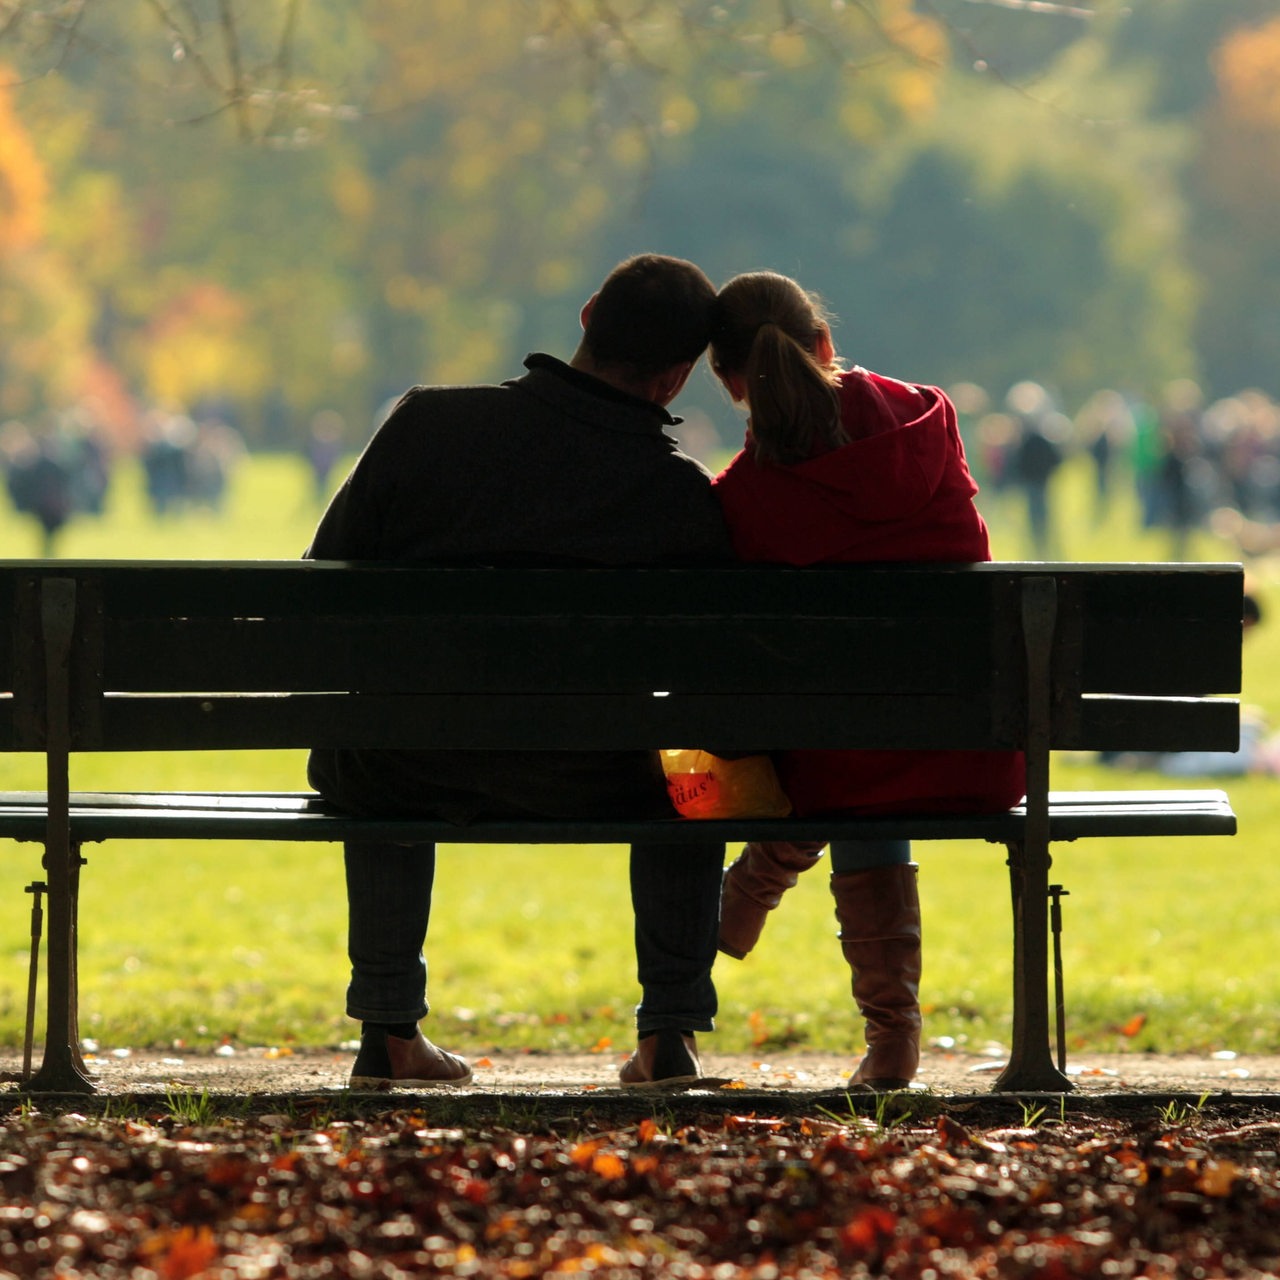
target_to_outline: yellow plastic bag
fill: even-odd
[[[780,784],[770,757],[762,754],[735,759],[723,759],[703,750],[691,749],[670,749],[660,753],[671,801],[682,817],[694,819],[738,818],[778,818],[788,816],[793,808]]]

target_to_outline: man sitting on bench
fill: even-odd
[[[525,375],[497,386],[412,388],[380,427],[329,505],[306,554],[308,558],[488,565],[518,563],[622,565],[727,562],[733,557],[707,470],[680,450],[665,429],[680,422],[666,411],[708,343],[715,290],[698,267],[678,259],[644,254],[620,264],[582,310],[583,337],[568,365],[543,353],[527,357]],[[339,808],[360,814],[435,816],[462,823],[481,818],[561,817],[565,818],[674,817],[655,752],[315,750],[307,770],[312,786]],[[467,1062],[434,1046],[417,1028],[427,1011],[424,951],[436,854],[432,844],[348,843],[345,847],[351,971],[346,1013],[362,1022],[361,1046],[350,1077],[354,1089],[465,1083],[472,1076]],[[717,1001],[710,973],[716,950],[722,843],[692,840],[688,843],[632,846],[631,881],[641,1002],[637,1010],[638,1047],[621,1072],[626,1084],[670,1082],[700,1075],[693,1033],[712,1030]]]

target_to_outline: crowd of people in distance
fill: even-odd
[[[90,414],[80,409],[49,417],[34,427],[17,418],[0,425],[0,474],[13,510],[34,520],[40,535],[40,555],[55,556],[60,532],[75,517],[101,517],[105,510],[116,450]],[[238,431],[216,419],[195,420],[188,415],[154,412],[142,424],[136,452],[143,471],[145,497],[154,516],[163,517],[199,508],[220,511],[235,465],[246,449]]]
[[[234,467],[246,450],[243,439],[236,429],[217,419],[196,420],[184,414],[157,413],[150,416],[146,424],[139,453],[145,480],[145,491],[151,511],[158,517],[181,513],[197,507],[220,512]]]
[[[34,431],[16,418],[0,425],[0,466],[13,510],[34,520],[40,533],[40,554],[47,558],[55,553],[58,532],[76,514],[100,516],[104,510],[110,479],[110,451],[103,433],[71,414],[45,429]]]
[[[1280,548],[1280,403],[1261,389],[1247,389],[1210,401],[1194,381],[1180,378],[1150,397],[1109,388],[1097,389],[1070,414],[1050,391],[1032,380],[1015,383],[998,406],[983,388],[968,382],[948,388],[957,407],[970,465],[984,492],[984,513],[996,516],[996,494],[1020,494],[1025,502],[1031,557],[1038,559],[1071,558],[1053,517],[1051,479],[1069,456],[1087,454],[1094,472],[1094,521],[1101,524],[1108,516],[1123,483],[1134,486],[1142,528],[1168,531],[1168,560],[1186,559],[1190,532],[1204,528],[1238,548],[1243,556],[1262,555]]]
[[[1280,403],[1262,390],[1248,389],[1209,402],[1195,382],[1179,379],[1152,396],[1099,388],[1070,412],[1045,385],[1028,379],[1012,385],[999,400],[969,381],[949,386],[971,471],[983,491],[979,501],[987,519],[999,525],[1012,502],[1023,505],[1029,559],[1069,559],[1052,498],[1054,478],[1068,458],[1087,455],[1094,477],[1094,522],[1105,522],[1124,485],[1133,486],[1143,528],[1168,530],[1168,560],[1187,559],[1187,538],[1194,529],[1206,529],[1248,558],[1280,551]],[[32,426],[16,418],[0,425],[0,469],[12,508],[38,524],[42,555],[55,554],[58,533],[73,517],[102,515],[115,451],[87,411],[75,408]],[[140,424],[135,451],[143,469],[146,500],[155,517],[167,517],[198,509],[221,511],[235,465],[246,449],[239,431],[216,418],[153,410]],[[354,443],[342,417],[328,408],[311,416],[298,446],[311,477],[314,500],[321,503],[328,497],[332,472]],[[705,440],[697,456],[710,453]]]

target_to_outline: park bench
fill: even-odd
[[[79,1051],[77,1009],[78,891],[85,845],[109,840],[342,841],[347,839],[538,844],[688,840],[688,821],[481,821],[464,827],[437,820],[358,818],[332,811],[312,793],[92,794],[70,790],[70,764],[77,753],[301,748],[311,746],[610,749],[710,745],[723,751],[770,747],[1022,749],[1028,758],[1028,800],[1008,813],[704,822],[697,834],[726,840],[884,837],[988,841],[1006,847],[1013,906],[1013,1020],[1010,1058],[994,1087],[1005,1092],[1069,1091],[1062,1042],[1053,1057],[1049,991],[1050,843],[1088,838],[1228,835],[1237,821],[1221,790],[1064,792],[1050,790],[1051,751],[1235,749],[1241,669],[1242,572],[1238,565],[1024,564],[681,568],[456,568],[322,562],[114,562],[0,561],[0,598],[13,624],[0,634],[0,745],[46,757],[47,791],[0,794],[0,837],[43,843],[48,894],[47,1009],[43,1063],[25,1085],[32,1092],[93,1092]]]

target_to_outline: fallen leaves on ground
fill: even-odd
[[[650,1117],[621,1129],[570,1120],[539,1133],[434,1128],[422,1112],[401,1110],[372,1119],[337,1120],[316,1115],[267,1115],[189,1127],[168,1116],[151,1121],[12,1113],[0,1127],[0,1273],[37,1277],[358,1277],[429,1275],[528,1277],[585,1270],[597,1276],[781,1277],[1194,1277],[1274,1275],[1280,1266],[1280,1125],[1061,1123],[1006,1129],[970,1129],[951,1117],[885,1131],[860,1120],[727,1116],[672,1126]]]

